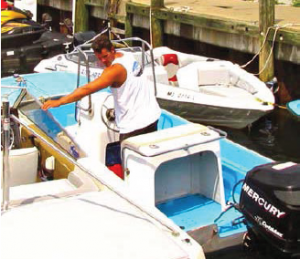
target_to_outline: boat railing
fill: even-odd
[[[9,205],[9,178],[10,174],[9,159],[9,155],[10,135],[10,110],[9,105],[8,96],[4,96],[2,102],[3,122],[3,152],[3,204],[2,206],[4,210],[7,210]]]
[[[117,43],[121,42],[125,42],[129,41],[130,42],[134,41],[141,42],[142,46],[142,70],[144,69],[145,65],[145,60],[146,52],[145,48],[146,46],[149,50],[151,62],[150,61],[153,75],[154,88],[155,92],[155,96],[157,96],[157,90],[155,73],[154,58],[153,49],[150,44],[146,41],[138,37],[131,37],[129,38],[121,39],[117,40],[113,40],[113,42]]]
[[[86,74],[88,84],[90,82],[90,78],[89,63],[88,55],[83,51],[83,45],[79,45],[81,46],[74,47],[76,48],[78,52],[82,54],[84,58],[84,62],[86,63]],[[83,107],[78,104],[78,102],[76,102],[75,117],[76,119],[77,117],[77,109],[81,110],[86,111],[91,114],[92,110],[91,95],[89,95],[88,98],[88,107],[86,108]],[[78,88],[80,83],[80,68],[81,64],[80,55],[78,55],[78,68],[77,75],[78,73],[77,82],[77,87],[75,88]],[[85,44],[84,46],[90,45],[92,44]]]
[[[148,42],[137,37],[132,37],[130,38],[112,40],[113,43],[128,42],[137,41],[135,42],[140,42],[142,46],[142,57],[141,72],[143,72],[145,67],[146,54],[146,46],[149,50],[152,70],[153,75],[154,89],[155,96],[157,96],[157,90],[155,73],[154,60],[153,50],[151,46]],[[89,58],[84,49],[90,49],[92,45],[92,43],[85,43],[75,47],[76,50],[80,53],[81,53],[84,58],[84,61],[86,65],[86,75],[88,83],[90,82],[90,75]],[[87,108],[80,106],[77,102],[76,105],[75,118],[77,118],[77,109],[85,111],[89,113],[90,115],[92,112],[92,108],[91,95],[89,95],[88,98],[88,106]],[[78,73],[77,84],[77,88],[79,87],[80,79],[80,70],[81,62],[80,57],[81,55],[78,55]],[[132,49],[134,52],[134,48],[129,47],[127,43],[126,46],[128,46],[128,49]]]

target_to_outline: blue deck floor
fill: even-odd
[[[220,204],[204,196],[197,194],[192,195],[188,195],[183,197],[172,199],[162,203],[157,204],[156,207],[179,226],[184,228],[185,231],[190,231],[207,225],[214,224],[214,220],[219,216],[221,212],[221,208]],[[222,237],[237,233],[242,232],[246,230],[245,226],[240,224],[236,226],[231,225],[232,220],[239,217],[241,213],[239,213],[233,209],[230,209],[217,221],[219,234]]]
[[[187,231],[189,231],[204,225],[212,224],[214,219],[221,213],[221,205],[205,197],[198,194],[194,194],[175,199],[168,200],[168,201],[163,203],[157,204],[157,208],[161,211],[178,225],[182,227]]]

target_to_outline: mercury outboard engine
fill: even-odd
[[[285,163],[272,163],[256,167],[247,173],[245,180],[242,187],[240,199],[240,209],[245,217],[246,223],[248,230],[248,240],[252,239],[249,244],[257,243],[264,244],[259,246],[260,249],[268,249],[267,255],[272,252],[272,258],[283,258],[285,257],[300,258],[300,164],[296,164],[291,162]]]

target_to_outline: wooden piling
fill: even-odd
[[[266,82],[272,80],[274,77],[274,52],[271,53],[272,49],[272,41],[266,40],[264,45],[264,40],[267,36],[266,35],[270,27],[274,26],[275,18],[275,0],[259,0],[259,22],[260,40],[261,52],[259,56],[259,71],[262,71],[259,76],[262,81]]]
[[[133,14],[129,13],[128,12],[125,18],[125,37],[128,38],[133,36]]]
[[[88,21],[89,17],[88,7],[85,3],[85,0],[76,0],[76,5],[75,24],[75,32],[79,32],[79,31],[83,32],[88,31],[89,27]]]
[[[155,14],[158,11],[162,8],[164,8],[164,0],[151,0],[150,17],[150,31],[151,35],[150,36],[151,40],[151,44],[153,48],[155,47],[162,46],[163,44],[163,24],[162,20],[158,19]]]

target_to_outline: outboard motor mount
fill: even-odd
[[[272,163],[256,167],[248,172],[242,187],[240,199],[240,211],[244,214],[249,234],[259,241],[265,242],[270,249],[268,250],[273,252],[279,256],[278,258],[282,258],[286,256],[296,258],[300,258],[300,164],[296,164],[291,162],[285,163]],[[259,246],[266,248],[265,246]]]

